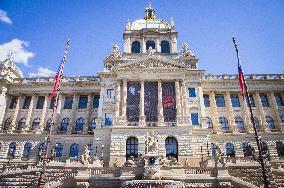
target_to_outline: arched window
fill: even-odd
[[[18,123],[17,130],[22,130],[24,127],[26,122],[26,118],[21,118]]]
[[[49,118],[46,123],[45,130],[48,131],[49,131],[49,130],[51,126],[52,120],[53,119]]]
[[[211,144],[211,155],[212,157],[216,157],[217,152],[217,148],[216,144],[212,143]]]
[[[235,153],[234,146],[232,143],[227,143],[226,146],[226,153],[227,157],[235,157]]]
[[[242,146],[244,157],[251,156],[252,156],[253,153],[252,153],[254,149],[253,149],[249,143],[245,142],[241,144],[243,145]]]
[[[221,130],[224,132],[228,132],[229,130],[228,121],[225,117],[221,117],[219,118],[219,122],[221,125]]]
[[[32,123],[32,125],[30,129],[32,130],[36,130],[39,126],[40,122],[40,118],[35,118]]]
[[[167,158],[169,157],[173,157],[177,159],[178,159],[178,144],[177,140],[173,137],[167,137],[165,141],[166,152],[166,156]]]
[[[209,117],[207,117],[206,120],[206,124],[208,128],[208,129],[212,129],[213,127],[212,119]]]
[[[67,132],[67,130],[69,123],[69,118],[64,118],[61,123],[60,130],[62,132]]]
[[[279,156],[281,157],[284,156],[284,144],[281,142],[276,142],[276,147],[278,155]]]
[[[4,124],[3,130],[8,130],[10,128],[12,121],[12,120],[9,116],[8,120],[7,118]]]
[[[155,42],[153,41],[147,41],[146,44],[146,50],[148,50],[151,45],[152,49],[155,49]]]
[[[96,128],[96,119],[94,119],[96,118],[92,119],[89,129],[91,130]]]
[[[75,143],[71,145],[70,150],[70,155],[68,156],[73,157],[78,157],[79,155],[79,145]]]
[[[237,130],[240,132],[244,131],[245,129],[243,121],[244,120],[240,117],[235,117],[235,123],[237,127]]]
[[[29,158],[30,156],[32,145],[31,143],[27,143],[24,145],[23,156],[25,158]]]
[[[254,118],[254,122],[257,130],[261,129],[260,128],[259,121],[255,116]]]
[[[168,41],[162,41],[161,44],[161,53],[170,53],[170,46]]]
[[[266,120],[267,124],[268,127],[266,127],[270,130],[275,129],[275,126],[273,118],[269,116],[266,116]]]
[[[76,122],[75,129],[75,131],[83,131],[84,123],[85,125],[85,120],[82,118],[78,118]]]
[[[267,145],[266,142],[261,142],[262,153],[267,156],[269,156],[269,150]]]
[[[46,144],[45,143],[41,143],[39,147],[39,152],[44,154],[46,150]]]
[[[89,157],[90,156],[94,155],[93,154],[93,144],[88,144]]]
[[[14,157],[16,150],[16,144],[17,143],[13,142],[9,145],[8,154],[7,152],[7,157],[14,158]]]
[[[132,44],[131,52],[134,53],[140,53],[140,42],[138,41],[134,41]]]
[[[138,156],[138,139],[134,137],[129,137],[126,141],[126,160],[130,158],[131,156],[135,158],[139,157]]]
[[[55,146],[55,157],[62,157],[63,149],[63,144],[59,143],[58,142]]]

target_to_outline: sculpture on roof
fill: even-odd
[[[109,59],[112,58],[110,59],[122,58],[122,52],[121,54],[119,47],[120,49],[120,45],[118,44],[114,44],[112,45],[113,49],[108,56],[107,59]]]
[[[171,28],[174,29],[175,25],[173,18],[171,16]]]
[[[182,49],[180,53],[182,57],[195,57],[195,55],[189,48],[189,47],[188,43],[182,43],[181,46]]]
[[[131,24],[129,18],[127,21],[125,30],[128,31],[132,30],[131,29]]]

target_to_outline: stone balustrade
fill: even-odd
[[[247,74],[246,76],[245,74],[245,79],[248,80],[261,80],[265,79],[274,80],[284,79],[284,75],[282,74]],[[204,75],[203,79],[206,80],[234,80],[238,79],[238,75],[229,75],[225,74],[219,75],[207,74],[209,75]]]
[[[42,83],[51,82],[55,82],[55,77],[42,77],[38,78],[17,78],[13,79],[13,83]],[[100,78],[97,76],[78,76],[76,77],[63,77],[62,80],[63,84],[65,82],[81,82],[100,81]]]

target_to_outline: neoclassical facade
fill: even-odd
[[[123,52],[119,50],[119,45],[114,45],[113,49],[104,61],[104,70],[93,76],[63,77],[53,126],[50,147],[55,149],[55,157],[59,160],[75,159],[83,153],[84,147],[88,147],[91,156],[97,155],[103,162],[106,167],[112,167],[116,159],[121,165],[130,157],[137,158],[139,154],[144,154],[146,150],[145,143],[149,134],[153,132],[157,137],[159,155],[165,157],[175,157],[181,165],[188,159],[191,166],[198,166],[202,155],[216,156],[217,145],[228,156],[234,157],[251,156],[257,149],[252,126],[246,101],[241,96],[237,75],[211,75],[198,68],[198,59],[185,42],[178,48],[178,33],[175,29],[174,20],[168,23],[164,20],[157,18],[154,8],[148,7],[145,11],[144,18],[133,22],[128,21],[123,34],[124,44]],[[55,81],[54,77],[42,78],[24,78],[19,69],[10,58],[1,62],[0,69],[0,82],[1,86],[0,105],[0,160],[38,160],[38,154],[45,149],[44,143],[50,127],[53,104],[49,98]],[[271,157],[284,156],[284,150],[284,73],[280,74],[261,74],[245,76],[253,106],[253,112],[258,131],[264,143],[263,150],[268,150]]]

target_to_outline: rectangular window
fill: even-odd
[[[281,94],[277,93],[278,94],[274,94],[275,99],[277,106],[284,106],[282,98],[281,99]]]
[[[198,117],[198,113],[191,113],[191,117],[192,125],[199,125]]]
[[[263,107],[269,107],[269,104],[268,99],[266,94],[260,94],[260,99]]]
[[[195,88],[188,88],[188,93],[189,97],[196,97],[196,93]]]
[[[232,105],[232,107],[240,107],[239,96],[236,94],[231,94],[230,97]]]
[[[95,95],[93,99],[93,108],[99,108],[99,104],[100,96],[99,95]]]
[[[252,94],[249,94],[249,98],[251,102],[251,106],[254,107],[255,107],[255,104],[254,99]],[[247,98],[246,97],[247,103],[248,106],[249,104],[249,102]]]
[[[78,106],[79,109],[83,109],[87,108],[88,98],[88,96],[86,95],[80,95]]]
[[[110,113],[106,113],[105,116],[105,125],[111,126],[112,124],[112,114]]]
[[[9,109],[15,109],[18,101],[18,97],[14,96],[13,96],[10,104]]]
[[[107,89],[107,98],[112,99],[114,98],[114,90],[112,89]]]
[[[281,122],[284,123],[284,115],[281,115],[280,118],[281,118]]]
[[[44,101],[45,101],[45,97],[43,96],[39,96],[37,102],[36,110],[37,109],[43,109]]]
[[[216,94],[215,97],[217,107],[225,107],[225,103],[224,96],[223,94]]]
[[[30,107],[31,99],[33,97],[29,96],[26,96],[23,104],[23,109],[28,109]]]
[[[73,100],[73,96],[66,96],[65,98],[64,109],[72,109]]]
[[[210,103],[209,96],[208,94],[204,94],[203,96],[204,100],[204,103],[205,107],[210,107]]]

